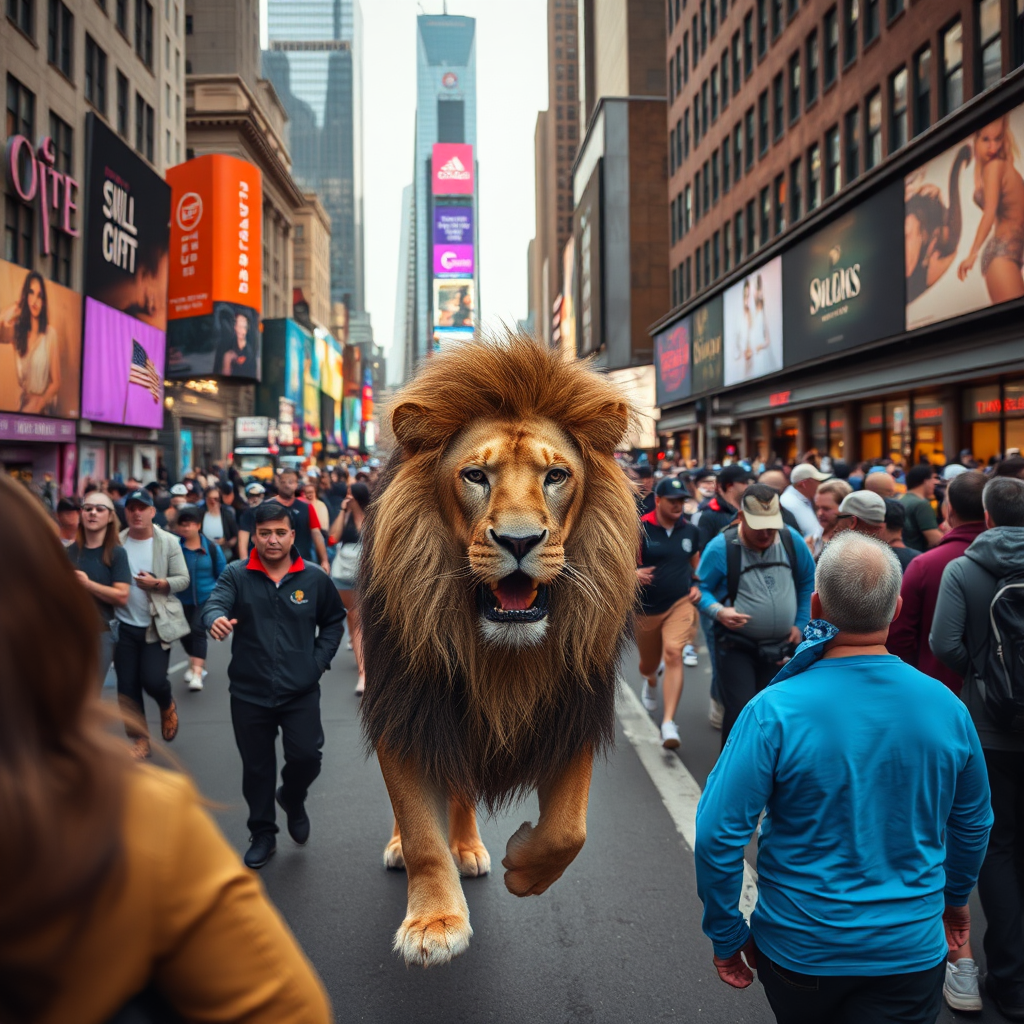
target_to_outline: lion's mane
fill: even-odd
[[[392,425],[399,440],[365,521],[361,587],[366,684],[362,707],[364,733],[371,750],[380,747],[416,761],[428,780],[446,792],[495,810],[559,774],[582,749],[602,750],[613,738],[616,670],[635,599],[639,524],[629,483],[612,456],[630,410],[612,384],[585,365],[565,359],[525,336],[508,333],[499,339],[472,342],[431,358],[392,403]],[[565,543],[565,567],[550,587],[549,628],[541,644],[511,649],[486,644],[479,635],[474,588],[467,553],[449,525],[464,516],[451,485],[438,470],[444,454],[463,428],[484,417],[517,422],[532,416],[546,417],[573,440],[585,466],[575,523]]]

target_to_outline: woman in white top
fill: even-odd
[[[759,377],[780,368],[775,366],[771,350],[771,341],[764,306],[764,296],[761,276],[757,275],[756,282],[753,321],[751,332],[751,346],[753,350],[753,377]]]
[[[21,390],[19,412],[31,414],[55,413],[61,382],[59,345],[55,326],[49,323],[48,306],[44,280],[38,272],[30,271],[26,276],[19,301],[6,309],[0,316],[0,343],[13,344],[15,348],[17,381]]]

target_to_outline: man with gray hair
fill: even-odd
[[[886,652],[888,627],[900,610],[901,567],[890,547],[852,530],[833,538],[819,557],[805,641],[771,684],[747,703],[706,786],[697,811],[695,855],[698,891],[704,904],[703,929],[714,944],[714,964],[722,980],[738,989],[751,985],[755,969],[779,1023],[815,1021],[935,1022],[939,1012],[947,952],[965,943],[969,929],[968,899],[984,855],[992,819],[984,757],[969,713],[947,688]],[[758,851],[759,897],[748,927],[738,907],[743,880],[744,849],[763,812]]]

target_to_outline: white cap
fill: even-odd
[[[315,478],[320,476],[320,472],[316,466],[312,466],[307,469],[307,476]]]
[[[173,496],[187,496],[188,490],[185,485],[179,483],[173,485],[170,489],[169,493]]]
[[[953,463],[946,465],[943,471],[943,479],[949,481],[969,471],[966,467],[960,464]]]
[[[819,472],[812,464],[807,463],[797,465],[792,471],[790,478],[790,483],[795,485],[812,479],[819,482],[823,482],[832,478],[831,474]]]

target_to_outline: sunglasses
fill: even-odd
[[[114,511],[105,505],[85,504],[81,506],[81,510],[83,513],[104,512],[109,512]]]

